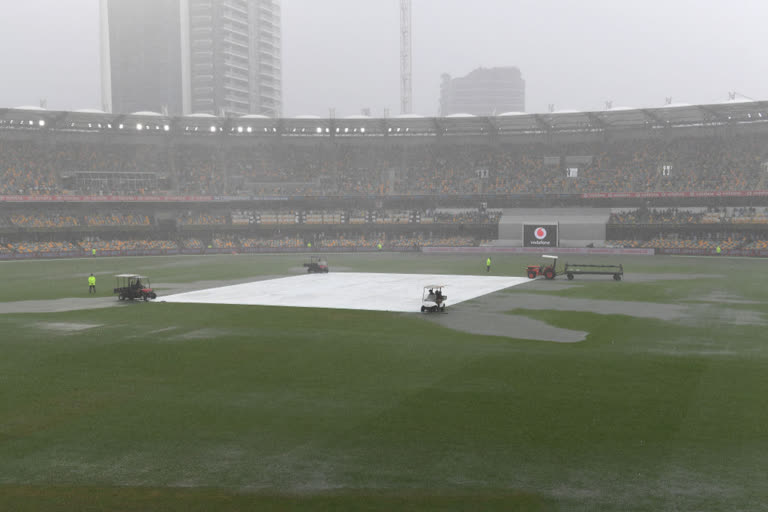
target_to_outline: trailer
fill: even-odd
[[[615,281],[620,281],[624,275],[622,264],[614,265],[579,264],[572,264],[566,263],[564,267],[563,272],[567,277],[568,280],[573,280],[575,275],[612,275]]]

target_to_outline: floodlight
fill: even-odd
[[[247,129],[247,133],[252,133],[252,127],[248,126]]]
[[[318,134],[322,133],[322,128],[320,127],[317,128],[317,132]]]
[[[243,133],[243,131],[244,131],[242,126],[238,126],[237,128],[237,132],[239,133]]]
[[[216,126],[211,126],[210,129],[211,133],[215,133],[217,130]]]
[[[163,128],[165,132],[171,131],[170,130],[170,126],[167,124],[165,124]]]
[[[142,131],[144,127],[141,123],[138,123],[136,126],[137,131]]]
[[[40,127],[44,127],[46,124],[45,120],[39,120],[38,124],[39,124]]]

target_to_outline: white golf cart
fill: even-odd
[[[426,285],[423,289],[421,312],[444,312],[446,306],[445,302],[447,299],[447,295],[443,294],[443,289],[446,285]]]

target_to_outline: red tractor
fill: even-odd
[[[539,265],[528,265],[526,268],[527,274],[529,279],[533,279],[539,276],[544,276],[548,281],[553,279],[558,275],[557,266],[558,256],[544,255],[542,257],[552,260],[551,263],[547,263]]]

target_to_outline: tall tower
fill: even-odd
[[[102,78],[102,94],[105,110],[126,113],[142,110],[166,111],[172,115],[203,113],[218,115],[262,114],[273,117],[279,116],[282,109],[282,57],[280,0],[101,0]]]
[[[401,105],[401,114],[410,114],[412,110],[412,49],[411,26],[411,0],[400,0],[400,75],[401,89],[400,93]]]

